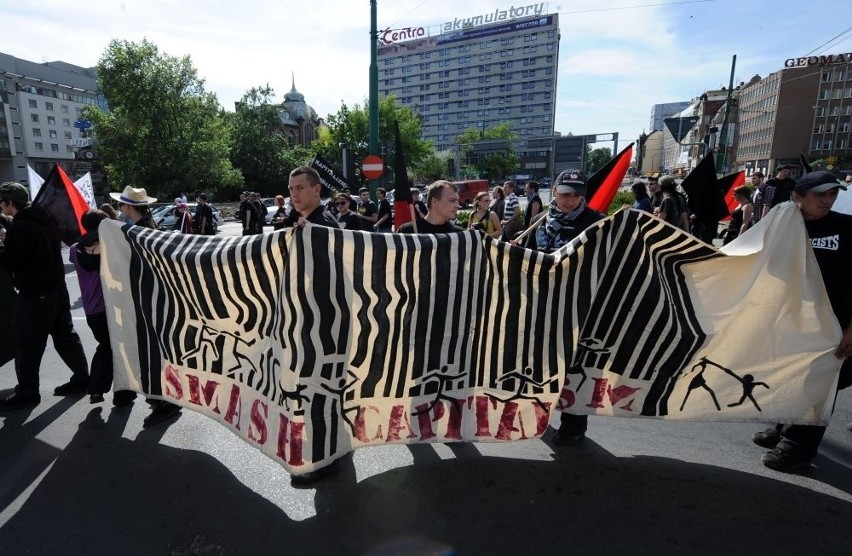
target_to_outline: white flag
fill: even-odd
[[[98,208],[94,195],[91,176],[91,172],[87,172],[86,174],[73,183],[93,210]]]
[[[36,197],[40,189],[44,182],[44,179],[39,175],[27,164],[28,176],[28,180],[31,200],[35,200]]]

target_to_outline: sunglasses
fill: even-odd
[[[349,204],[349,202],[345,201],[339,201],[334,203],[336,204],[334,205],[341,206],[345,206]]]

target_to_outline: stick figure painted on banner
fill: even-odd
[[[253,338],[249,341],[242,338],[239,331],[231,332],[216,329],[204,323],[199,332],[198,344],[196,348],[185,354],[182,359],[186,360],[203,350],[205,346],[210,346],[213,352],[213,358],[223,360],[223,375],[233,378],[232,373],[242,367],[240,360],[248,363],[253,373],[257,374],[258,370],[253,360],[247,355],[240,351],[241,347],[249,347],[255,344],[258,338]],[[216,347],[216,343],[219,338],[224,338],[224,352],[230,352],[234,360],[230,367],[225,370],[224,357]]]
[[[709,392],[717,409],[721,412],[721,407],[716,396],[714,391],[708,386],[704,377],[704,373],[708,366],[716,367],[739,382],[740,382],[743,388],[743,395],[739,401],[728,405],[728,407],[734,407],[743,404],[746,398],[750,399],[757,409],[761,412],[761,409],[753,396],[754,388],[759,385],[764,386],[769,390],[770,386],[762,382],[755,382],[753,375],[747,374],[741,377],[731,370],[703,356],[690,372],[694,372],[700,368],[700,370],[696,376],[692,378],[680,409],[682,412],[690,394],[694,389],[703,388]]]
[[[532,400],[542,409],[546,411],[548,409],[538,396],[532,395],[527,395],[526,391],[530,384],[542,388],[558,377],[552,377],[546,381],[540,382],[536,381],[532,376],[533,372],[532,368],[526,367],[523,372],[513,371],[502,376],[497,380],[500,382],[509,379],[517,378],[519,382],[517,391],[513,396],[503,399],[491,394],[487,394],[490,398],[505,403],[518,399]]]
[[[444,390],[448,383],[467,374],[467,371],[454,375],[447,374],[448,366],[444,365],[439,372],[436,368],[420,378],[420,383],[423,384],[434,379],[437,380],[438,388],[435,397],[425,409],[413,412],[412,415],[418,415],[430,412],[437,404],[441,400],[447,401],[455,405],[460,405],[462,401],[450,397],[444,394]]]
[[[747,374],[740,379],[738,378],[742,384],[743,390],[743,394],[739,401],[729,404],[728,407],[733,407],[741,405],[745,400],[746,398],[750,399],[758,411],[762,411],[758,404],[753,396],[753,391],[756,386],[763,386],[768,389],[771,388],[764,382],[755,381],[753,375]]]
[[[341,409],[341,416],[345,422],[349,425],[354,435],[355,433],[355,424],[349,419],[348,414],[353,411],[357,412],[359,408],[358,404],[348,408],[346,406],[346,396],[349,391],[360,379],[350,371],[346,373],[354,379],[347,384],[345,377],[339,379],[339,387],[335,388],[331,387],[326,384],[321,385],[327,391],[336,395],[338,399]]]

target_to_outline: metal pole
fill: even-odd
[[[716,170],[717,174],[722,173],[726,167],[727,141],[728,123],[732,97],[736,60],[736,55],[733,55],[732,64],[726,102],[726,106],[719,144],[719,156],[716,162]]]
[[[377,27],[377,0],[370,0],[371,12],[370,51],[371,60],[369,70],[369,154],[374,155],[379,155],[379,119],[377,51],[378,34]],[[378,180],[370,180],[371,197],[376,198],[376,190],[379,184]]]

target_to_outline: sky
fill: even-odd
[[[545,3],[546,12],[559,14],[561,35],[554,130],[563,134],[619,134],[620,149],[648,129],[653,104],[689,100],[706,90],[728,85],[733,58],[736,54],[735,85],[757,74],[763,76],[783,68],[784,59],[811,54],[852,53],[852,2],[817,0],[563,0]],[[220,103],[228,110],[252,87],[270,84],[279,102],[290,89],[294,75],[296,87],[321,117],[337,112],[342,103],[363,104],[368,94],[370,7],[368,0],[314,0],[307,2],[192,0],[90,0],[82,4],[53,0],[0,0],[1,52],[35,62],[60,60],[84,67],[95,66],[112,39],[139,41],[146,38],[170,56],[190,56],[208,91],[215,92]],[[510,8],[538,4],[529,0],[378,0],[378,29],[427,26]]]

